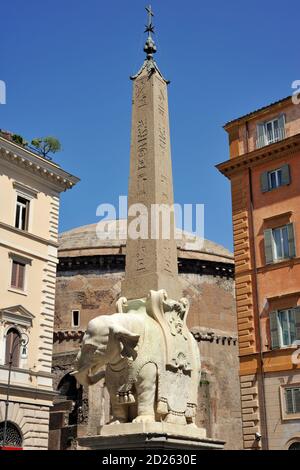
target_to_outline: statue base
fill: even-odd
[[[99,430],[99,435],[78,438],[79,450],[178,450],[222,450],[226,442],[206,437],[206,430],[201,428],[197,428],[191,425],[184,426],[160,422],[152,423],[132,423],[104,425]]]

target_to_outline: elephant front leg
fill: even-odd
[[[148,363],[141,369],[136,385],[138,406],[138,410],[137,417],[132,421],[135,423],[155,422],[155,401],[157,381],[157,369],[155,363]]]
[[[118,403],[116,399],[115,399],[111,401],[112,409],[112,413],[113,417],[109,424],[115,424],[124,423],[128,422],[128,407]]]

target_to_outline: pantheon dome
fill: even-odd
[[[53,369],[55,383],[59,396],[53,410],[50,438],[52,448],[67,448],[80,435],[95,433],[98,427],[108,421],[110,412],[109,401],[105,388],[105,381],[79,393],[69,374],[88,322],[96,316],[116,312],[115,304],[121,293],[121,283],[124,277],[126,257],[126,219],[82,226],[62,233],[59,238],[59,261],[57,274],[56,307],[55,315]],[[184,296],[190,300],[190,311],[188,317],[188,325],[199,344],[202,364],[202,377],[199,387],[199,399],[198,424],[207,428],[210,435],[215,438],[227,437],[227,449],[240,448],[240,421],[241,413],[239,407],[238,357],[237,332],[234,293],[234,263],[233,254],[222,246],[206,239],[203,240],[189,233],[177,230],[178,272]],[[64,425],[58,425],[57,413],[64,413]]]

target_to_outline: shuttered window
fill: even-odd
[[[296,256],[294,229],[294,228],[292,223],[285,226],[277,228],[264,230],[265,259],[267,264],[286,259],[292,258]]]
[[[291,414],[300,413],[300,388],[298,387],[292,387],[290,388],[286,388],[285,391],[286,411],[287,414]]]
[[[24,290],[25,278],[25,264],[15,260],[13,260],[12,263],[11,287],[22,290]]]
[[[288,346],[292,345],[296,340],[300,340],[300,307],[295,307],[297,308],[293,308],[272,312],[270,314],[270,330],[272,349]]]
[[[289,185],[291,182],[290,167],[287,163],[281,167],[270,171],[264,172],[261,175],[261,191],[264,193],[275,189],[282,186]]]
[[[274,143],[284,139],[286,137],[285,124],[285,115],[281,113],[277,118],[263,123],[259,123],[257,126],[257,139],[256,143],[257,149]]]

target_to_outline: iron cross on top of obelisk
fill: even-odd
[[[149,5],[149,6],[145,8],[148,14],[148,24],[146,26],[145,32],[148,32],[148,34],[150,37],[152,32],[154,35],[154,25],[152,23],[152,17],[154,17],[154,14],[152,10],[151,5]]]

